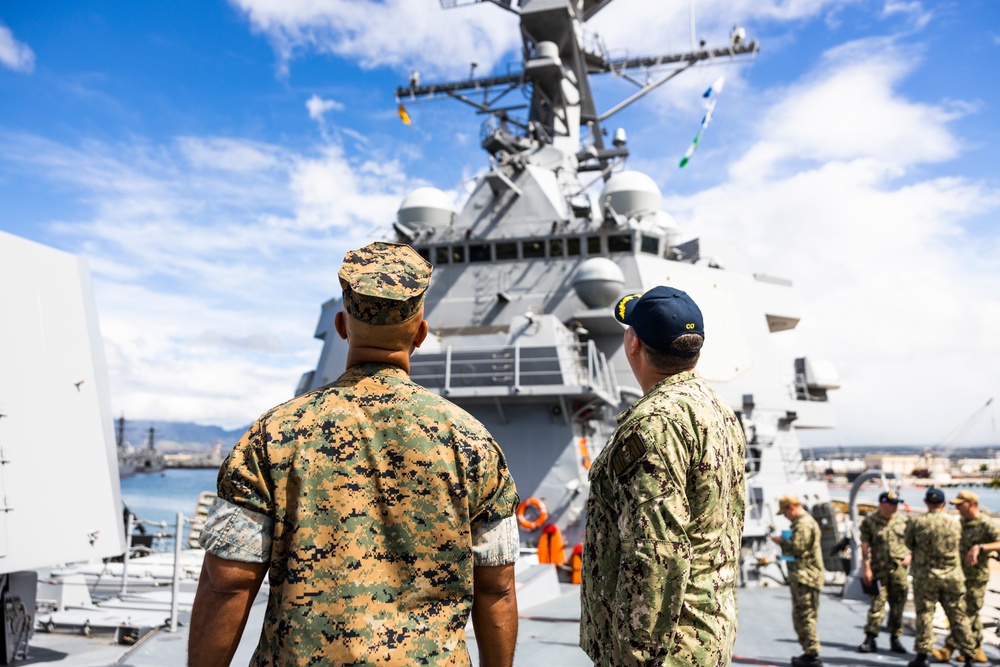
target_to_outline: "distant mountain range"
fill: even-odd
[[[229,430],[216,426],[209,426],[186,422],[154,421],[137,419],[129,421],[126,417],[125,430],[125,438],[135,449],[145,447],[148,441],[150,427],[154,427],[154,441],[157,449],[165,453],[188,452],[193,453],[211,451],[220,442],[222,454],[228,452],[250,426]]]
[[[138,419],[126,421],[126,440],[137,448],[144,447],[148,441],[148,430],[151,425],[155,430],[155,442],[158,449],[164,453],[187,452],[209,452],[220,442],[221,454],[226,454],[250,426],[230,430],[188,422],[151,421]],[[928,446],[904,445],[881,446],[858,445],[844,446],[803,447],[803,455],[807,458],[846,458],[863,457],[866,453],[920,454],[927,450]],[[968,447],[932,448],[936,453],[952,458],[992,458],[1000,449],[999,445],[993,447],[985,446]]]

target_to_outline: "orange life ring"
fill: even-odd
[[[517,510],[516,517],[518,522],[521,527],[527,530],[532,531],[540,527],[548,519],[548,514],[545,506],[543,502],[536,498],[528,498],[520,503]],[[534,508],[537,516],[532,520],[528,520],[525,515],[528,508]]]

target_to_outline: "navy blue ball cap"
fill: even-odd
[[[899,503],[903,502],[897,493],[892,491],[884,491],[879,495],[878,500],[880,503],[884,502],[898,505]]]
[[[945,495],[943,491],[935,487],[931,487],[926,490],[924,498],[926,503],[940,504],[945,502]]]
[[[697,334],[704,338],[704,325],[701,311],[689,295],[680,290],[666,286],[658,286],[642,294],[634,294],[628,295],[619,300],[614,309],[614,316],[619,322],[631,326],[642,341],[660,352],[674,356],[685,358],[691,358],[697,355],[700,350],[681,351],[672,349],[671,345],[680,336],[687,334]]]

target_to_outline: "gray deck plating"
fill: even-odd
[[[93,667],[124,665],[135,667],[178,666],[186,663],[187,624],[176,635],[160,629],[130,649],[112,644],[106,639],[38,633],[31,642],[31,659],[18,664],[54,664]],[[801,652],[792,627],[790,594],[787,587],[775,586],[738,589],[739,629],[734,654],[733,665],[788,666],[792,656]],[[514,667],[558,666],[563,667],[589,666],[591,662],[578,646],[579,620],[579,587],[562,584],[559,598],[521,610],[518,645]],[[883,633],[879,638],[880,652],[873,654],[859,654],[856,647],[862,641],[867,605],[861,602],[846,601],[840,598],[840,586],[828,586],[824,590],[819,612],[819,634],[823,646],[821,656],[826,664],[866,666],[903,665],[915,656],[888,653],[888,637]],[[246,633],[232,665],[245,665],[249,662],[263,618],[265,601],[260,597],[253,607]],[[478,663],[478,648],[470,625],[468,642],[474,665]],[[1000,653],[989,641],[985,649],[993,664],[1000,662]],[[902,641],[908,649],[912,649],[913,635],[908,630]]]

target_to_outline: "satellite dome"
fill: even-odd
[[[610,259],[602,257],[593,257],[583,262],[573,276],[572,285],[577,295],[584,304],[590,309],[609,307],[617,300],[625,285],[625,279],[621,268]]]
[[[456,210],[451,200],[445,193],[438,189],[430,187],[423,187],[413,191],[406,196],[397,212],[397,219],[400,224],[412,229],[422,229],[448,226],[452,224],[456,215]]]
[[[660,208],[662,197],[659,189],[655,182],[648,175],[635,171],[625,171],[614,174],[606,183],[600,198],[601,204],[609,203],[612,210],[622,216],[637,218],[656,213]]]

